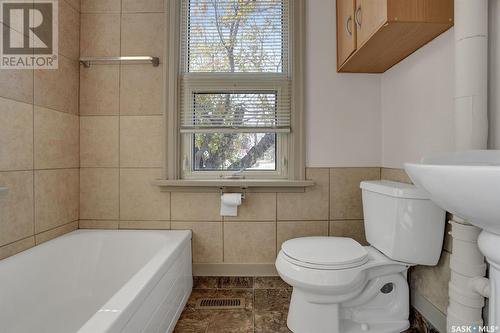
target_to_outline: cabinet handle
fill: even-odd
[[[359,6],[356,10],[355,15],[355,19],[356,23],[360,28],[361,26],[361,20],[359,15],[361,14],[361,6]]]
[[[352,16],[349,16],[346,22],[346,30],[349,36],[352,36],[352,27],[351,29],[352,22]]]

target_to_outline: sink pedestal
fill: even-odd
[[[484,297],[474,290],[473,281],[478,278],[482,278],[486,272],[486,264],[483,255],[478,246],[478,236],[480,235],[481,229],[469,224],[462,220],[454,216],[450,223],[452,227],[451,235],[453,239],[453,250],[451,256],[450,265],[451,275],[449,285],[449,305],[447,311],[447,320],[448,332],[452,332],[454,327],[475,325],[482,326],[482,309],[484,305]]]
[[[490,265],[489,272],[490,288],[488,326],[500,326],[500,307],[498,303],[500,300],[500,235],[494,234],[483,230],[479,236],[478,242],[480,250],[485,256]]]

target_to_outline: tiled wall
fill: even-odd
[[[81,161],[80,228],[134,228],[191,229],[194,233],[194,263],[273,263],[278,249],[285,239],[307,235],[345,235],[364,240],[359,182],[364,179],[380,179],[380,168],[327,169],[315,168],[307,170],[307,177],[317,182],[316,186],[302,194],[250,193],[240,208],[238,218],[222,218],[219,213],[220,199],[218,193],[198,193],[164,192],[149,183],[160,176],[162,164],[162,96],[165,90],[162,79],[163,67],[136,65],[103,65],[81,70],[80,124],[81,128]],[[164,24],[163,1],[111,0],[82,0],[81,31],[81,56],[148,55],[164,57]]]
[[[78,113],[79,69],[79,37],[80,11],[79,0],[59,0],[59,70],[0,70],[0,186],[6,186],[10,191],[6,194],[0,194],[0,259],[4,258],[69,231],[76,229],[78,225],[79,195],[79,121]]]
[[[437,266],[432,267],[426,266],[415,266],[410,269],[410,286],[413,292],[415,292],[426,299],[440,311],[445,315],[447,310],[448,302],[448,283],[450,279],[450,270],[449,266],[450,260],[450,255],[452,251],[452,240],[448,233],[449,229],[448,223],[445,232],[445,238],[440,260]],[[406,174],[404,170],[398,169],[382,168],[381,173],[381,178],[384,179],[402,182],[411,183],[411,181]]]

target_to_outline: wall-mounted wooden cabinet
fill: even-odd
[[[384,72],[433,39],[453,26],[454,0],[337,0],[337,67],[339,72],[368,73],[380,73]]]

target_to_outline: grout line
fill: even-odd
[[[1,249],[3,248],[14,244],[28,239],[33,238],[36,236],[34,235],[29,235],[31,236],[24,237],[20,239],[4,244],[0,246],[0,250]]]
[[[79,162],[78,183],[78,211],[77,230],[80,229],[81,200],[81,114],[80,116],[81,108],[81,67],[78,62],[78,102],[77,106],[78,108],[77,112],[78,118],[78,158]],[[78,55],[80,58],[81,50],[80,43],[82,36],[81,21],[82,17],[81,10],[81,1],[79,1],[79,8],[77,9],[78,15]]]
[[[36,184],[35,177],[35,160],[36,156],[35,151],[36,148],[35,143],[35,71],[33,68],[32,73],[32,171],[31,169],[32,175],[32,201],[33,199],[32,207],[33,221],[32,219],[33,225],[33,237],[35,236],[36,230],[36,196],[35,198],[36,191],[35,182]],[[34,239],[35,244],[36,246],[36,239]]]
[[[162,117],[162,115],[160,114],[123,114],[117,113],[119,114],[83,114],[79,116],[84,118],[87,117],[114,117],[112,116],[119,117],[117,116],[126,117]],[[119,66],[121,65],[117,65],[115,66]]]
[[[224,218],[222,218],[222,263],[224,263],[225,257],[225,240],[224,236],[225,226]]]
[[[10,97],[2,96],[0,94],[0,99],[3,99],[14,102],[19,103],[30,105],[34,107],[37,107],[46,109],[52,111],[75,116],[79,116],[79,114],[77,113],[65,111],[54,109],[54,108],[34,103],[34,94],[35,88],[34,81],[34,74],[33,76],[33,88],[32,86],[33,92],[33,100],[32,102],[28,102]]]
[[[118,165],[116,166],[82,166],[78,169],[128,169],[132,170],[136,169],[153,170],[161,169],[161,167],[131,167],[127,166],[125,167],[121,167]],[[30,171],[28,170],[12,170],[15,171]],[[73,169],[77,169],[75,166]],[[65,168],[63,169],[67,169],[69,168]]]
[[[22,169],[4,170],[0,170],[0,173],[15,172],[23,172],[38,171],[42,171],[61,170],[76,170],[81,169],[78,167],[63,167],[59,168],[44,168]]]
[[[278,193],[275,193],[275,257],[277,256],[279,251],[278,248]]]
[[[122,63],[118,63],[118,74],[118,229],[122,228],[121,227],[121,153],[120,155],[121,149],[121,92],[122,76],[121,78],[122,68]],[[120,14],[119,27],[119,53],[121,57],[122,51],[122,24],[123,18],[122,7],[124,1],[120,0],[120,9],[119,16]]]
[[[33,99],[31,102],[27,102],[27,101],[14,98],[13,97],[0,95],[0,99],[4,99],[8,101],[20,103],[32,106],[34,105]],[[34,86],[32,83],[32,87],[31,87],[33,95],[34,95]],[[34,99],[34,96],[33,97]]]
[[[75,7],[67,0],[63,0],[65,3],[69,5],[69,6],[80,14],[81,14],[81,9],[82,8],[79,9]],[[80,6],[81,7],[81,4]]]
[[[252,316],[252,324],[253,332],[255,333],[255,314],[256,306],[255,289],[255,283],[256,277],[252,277],[252,293],[253,299]]]
[[[78,219],[74,220],[72,220],[56,226],[43,231],[41,231],[35,234],[35,236],[38,235],[51,231],[52,231],[59,228],[66,226],[75,222],[78,222]]]
[[[79,221],[77,220],[72,220],[72,221],[64,223],[55,227],[36,233],[33,234],[26,237],[21,238],[8,243],[4,244],[0,246],[0,249],[7,246],[11,245],[24,240],[31,238],[44,233],[47,232],[52,231],[61,227],[63,227],[72,223],[77,222]]]
[[[328,216],[328,220],[332,219],[331,218],[331,200],[332,176],[333,169],[332,168],[328,168],[328,213],[327,211]],[[329,225],[328,228],[328,235],[330,235],[329,229]]]

